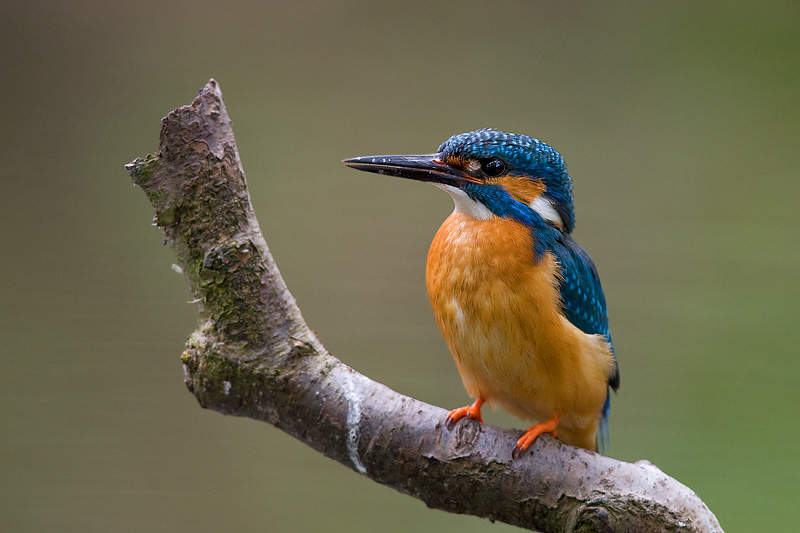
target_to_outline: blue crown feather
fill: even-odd
[[[567,171],[563,158],[554,148],[539,140],[523,135],[508,133],[489,128],[483,128],[475,131],[454,135],[439,147],[439,152],[445,155],[466,159],[483,159],[495,157],[502,159],[506,164],[510,172],[521,175],[525,175],[542,180],[546,188],[545,195],[551,199],[563,222],[567,233],[571,233],[575,223],[572,190],[572,181]]]

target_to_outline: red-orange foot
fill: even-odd
[[[472,405],[459,408],[450,411],[445,421],[448,429],[451,429],[456,422],[465,417],[471,418],[483,423],[481,415],[481,408],[485,401],[483,398],[479,397]]]
[[[555,416],[542,423],[534,425],[527,429],[517,442],[512,455],[514,459],[519,459],[524,451],[543,433],[548,433],[555,438],[557,436],[556,429],[560,420],[560,416]]]

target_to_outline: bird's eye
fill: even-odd
[[[501,160],[497,158],[493,158],[481,161],[481,169],[484,174],[489,177],[497,177],[501,175],[506,171],[506,167],[505,163]]]

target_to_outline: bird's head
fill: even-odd
[[[572,183],[561,155],[547,144],[527,136],[502,132],[492,129],[481,129],[476,131],[454,135],[439,147],[437,153],[424,155],[370,156],[344,160],[345,164],[356,169],[434,183],[451,194],[458,210],[479,219],[487,219],[495,216],[513,218],[534,227],[540,220],[569,234],[574,226]]]

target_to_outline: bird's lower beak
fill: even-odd
[[[347,159],[342,161],[345,165],[359,170],[416,180],[443,184],[457,187],[465,181],[475,182],[480,181],[460,169],[449,166],[440,159],[440,153],[424,155],[400,155],[370,156]]]

